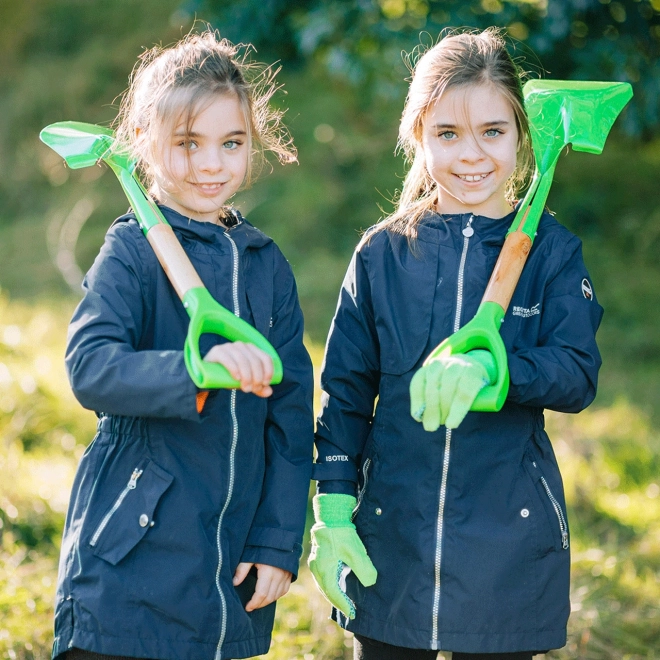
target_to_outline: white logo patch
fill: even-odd
[[[348,456],[346,455],[330,455],[325,458],[326,462],[347,461],[349,460]]]
[[[581,289],[584,297],[588,300],[593,300],[593,290],[591,285],[589,281],[584,277],[581,284]]]
[[[514,306],[513,308],[512,315],[519,316],[524,318],[528,318],[532,316],[540,314],[540,303],[537,304],[530,308],[526,308],[519,306]]]

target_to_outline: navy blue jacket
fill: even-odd
[[[176,660],[239,658],[268,652],[275,605],[247,613],[243,608],[254,592],[254,572],[236,589],[231,580],[239,561],[265,563],[296,573],[301,552],[313,446],[312,365],[303,343],[303,322],[291,269],[274,242],[236,214],[234,226],[227,230],[212,224],[192,221],[167,208],[161,208],[213,298],[234,312],[232,281],[238,276],[237,312],[270,340],[282,359],[285,375],[268,400],[234,390],[211,391],[200,415],[196,406],[197,390],[185,368],[182,349],[188,325],[188,316],[135,220],[126,215],[110,228],[101,251],[84,282],[84,297],[71,320],[65,361],[73,391],[81,404],[99,414],[98,431],[81,460],[76,474],[63,537],[56,602],[54,658],[73,646],[103,654]],[[201,346],[202,355],[220,339],[205,334]]]
[[[580,241],[548,214],[543,215],[534,244],[500,331],[507,349],[511,384],[507,401],[499,413],[469,413],[458,429],[428,433],[410,415],[409,381],[433,348],[474,316],[514,215],[497,220],[465,214],[427,217],[421,226],[414,254],[405,237],[386,231],[375,232],[356,251],[345,279],[329,337],[321,381],[323,409],[317,425],[318,458],[313,474],[322,492],[357,493],[359,505],[353,521],[379,574],[375,585],[365,589],[351,573],[347,579],[347,591],[358,607],[356,620],[348,621],[336,611],[334,616],[350,631],[398,646],[480,653],[539,651],[564,646],[569,612],[569,541],[562,481],[551,445],[544,429],[543,408],[577,413],[594,399],[600,358],[594,337],[602,315],[582,259]]]

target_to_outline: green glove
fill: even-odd
[[[338,494],[318,494],[313,499],[313,507],[316,522],[311,529],[311,537],[312,545],[308,563],[318,587],[331,604],[351,619],[355,618],[355,605],[340,588],[339,581],[344,565],[350,567],[362,584],[367,587],[376,583],[377,572],[371,561],[351,519],[352,513],[356,505],[356,498],[350,495]]]
[[[493,356],[488,350],[474,350],[462,355],[456,355],[434,359],[417,371],[410,384],[411,416],[417,421],[422,421],[425,431],[436,431],[442,423],[449,429],[457,428],[469,411],[478,393],[483,387],[496,381],[497,377],[497,370]]]

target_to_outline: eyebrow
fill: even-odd
[[[510,122],[506,120],[494,120],[485,122],[480,125],[479,128],[483,128],[491,126],[506,126],[510,124]],[[455,129],[459,127],[455,124],[451,124],[439,123],[432,126],[436,130],[441,129]]]
[[[178,131],[173,135],[176,137],[186,137],[195,138],[204,137],[202,134],[195,132]],[[229,132],[223,136],[224,139],[236,136],[243,136],[247,135],[247,132],[243,130],[235,130]]]

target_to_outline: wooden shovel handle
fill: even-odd
[[[181,299],[188,290],[194,287],[205,287],[180,243],[170,225],[161,223],[150,228],[146,236],[167,276]]]
[[[514,231],[507,236],[481,302],[497,302],[506,312],[532,246],[532,241],[529,236],[521,231]]]

